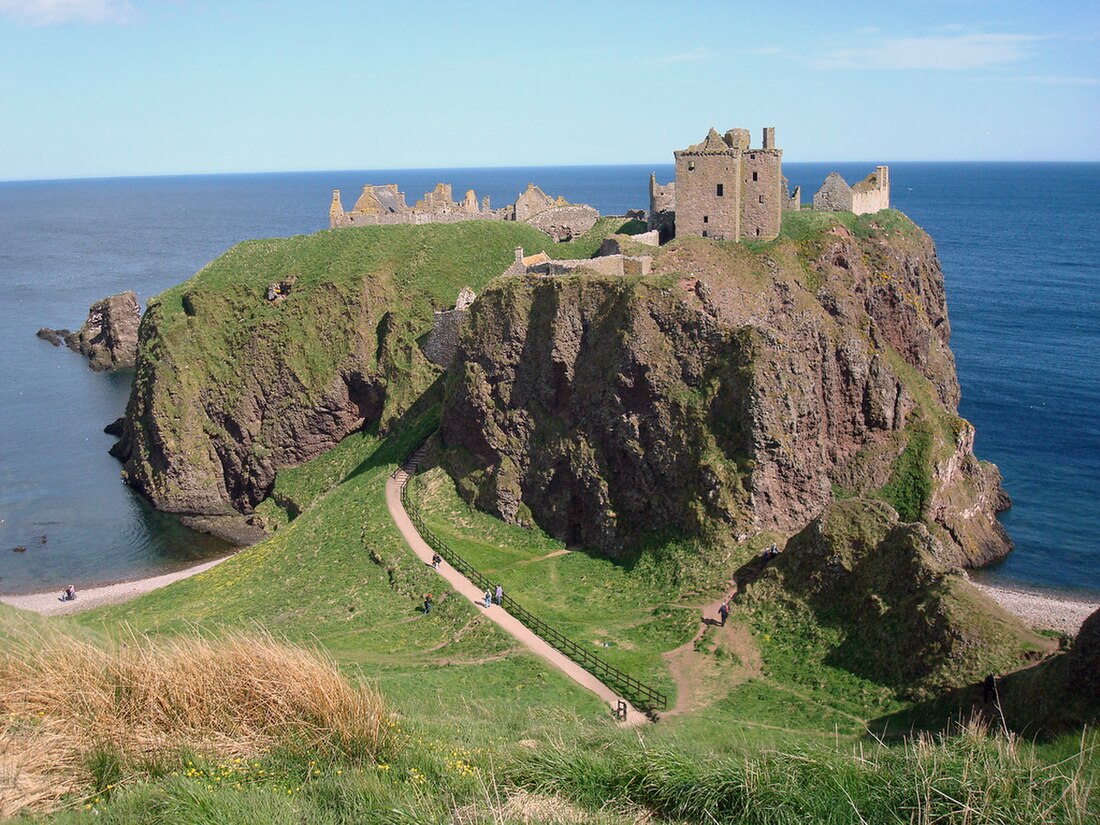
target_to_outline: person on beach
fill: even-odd
[[[729,614],[729,608],[727,602],[723,602],[720,606],[718,611],[719,615],[720,623],[719,621],[720,626],[724,627],[727,618]]]
[[[433,593],[427,593],[424,597],[424,613],[426,614],[430,613],[433,601]]]
[[[490,607],[492,599],[492,595],[491,590],[487,589],[484,594],[484,606],[487,610]]]
[[[496,587],[495,594],[496,603],[498,606],[502,605],[503,592],[502,585],[498,584]]]
[[[60,600],[63,601],[71,601],[76,599],[76,593],[74,585],[70,584],[62,593]]]

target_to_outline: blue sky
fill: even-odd
[[[0,0],[0,179],[256,171],[671,162],[671,151],[701,139],[708,128],[748,127],[758,142],[761,126],[774,125],[786,161],[1011,160],[1100,160],[1100,2],[970,0],[848,3],[603,2],[323,2],[192,2],[184,0]]]

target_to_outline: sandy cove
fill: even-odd
[[[64,602],[60,600],[60,590],[33,594],[0,596],[0,602],[15,607],[35,612],[45,616],[72,614],[101,606],[122,603],[180,580],[185,579],[210,569],[233,556],[227,556],[165,574],[102,586],[78,589],[76,601]]]

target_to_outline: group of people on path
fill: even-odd
[[[486,589],[484,595],[483,603],[485,608],[489,608],[494,601],[494,594],[490,589]],[[503,591],[502,585],[498,584],[495,590],[495,602],[498,606],[502,605]]]
[[[502,606],[503,596],[503,585],[497,584],[495,588],[495,598],[492,590],[486,588],[483,601],[485,608],[489,608],[494,602],[499,606]],[[424,595],[423,600],[423,614],[429,614],[434,603],[433,594],[429,592]],[[443,559],[438,552],[433,552],[431,559],[431,566],[437,571]]]

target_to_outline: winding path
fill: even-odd
[[[550,645],[500,606],[494,604],[488,609],[483,607],[483,592],[468,579],[443,560],[436,571],[446,580],[456,592],[483,610],[485,616],[538,656],[561,671],[575,682],[597,695],[614,710],[621,698],[610,688],[575,662]],[[390,515],[402,536],[419,559],[429,566],[434,552],[418,533],[401,501],[401,490],[411,476],[403,467],[386,481],[386,500]],[[642,725],[646,720],[645,715],[627,702],[628,713],[624,725]]]

